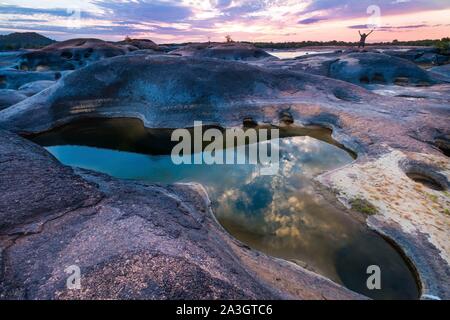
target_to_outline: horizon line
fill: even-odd
[[[323,43],[328,43],[332,42],[341,43],[351,44],[358,43],[358,40],[353,41],[341,40],[304,40],[276,41],[272,40],[260,41],[238,40],[232,42],[239,43],[270,43],[275,44],[298,43],[306,43],[310,42]],[[58,42],[62,42],[74,39],[96,39],[108,42],[113,42],[124,41],[122,40],[109,40],[102,37],[93,37],[89,36],[83,37],[69,37],[65,39],[61,40],[57,40],[53,38],[48,34],[35,31],[15,31],[7,33],[0,31],[0,36],[6,36],[17,33],[18,34],[34,33],[45,37],[53,41]],[[412,40],[402,40],[398,39],[382,41],[377,41],[367,42],[368,45],[374,45],[387,43],[402,42],[408,43],[410,42],[433,41],[441,41],[444,39],[449,39],[450,36],[446,37],[434,38],[423,38]],[[204,41],[186,40],[188,41],[174,42],[159,42],[159,44],[176,44],[199,43],[225,43],[225,41]],[[135,37],[128,35],[114,35],[114,37],[121,37],[125,39],[128,37],[132,39],[143,40],[150,40],[158,44],[158,42],[148,37],[139,36]]]

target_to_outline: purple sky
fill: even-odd
[[[94,37],[106,39],[121,39],[127,35],[134,37],[147,37],[159,42],[169,42],[223,40],[225,35],[229,34],[236,40],[263,41],[335,40],[354,40],[358,29],[366,29],[376,27],[377,31],[372,37],[372,41],[409,40],[450,36],[450,0],[127,0],[72,0],[52,1],[20,0],[4,1],[0,0],[0,33],[35,31],[59,40],[77,37]]]

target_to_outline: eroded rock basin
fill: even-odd
[[[92,119],[79,121],[33,137],[34,141],[44,146],[64,164],[106,173],[117,178],[139,180],[154,183],[197,182],[205,186],[212,202],[215,215],[222,226],[233,236],[250,247],[270,255],[294,262],[364,295],[377,299],[414,299],[420,296],[416,280],[407,263],[397,251],[381,237],[353,218],[344,210],[326,200],[318,191],[313,179],[317,175],[352,162],[353,155],[334,142],[329,131],[320,128],[300,129],[282,129],[280,143],[280,169],[277,175],[260,176],[258,166],[248,164],[244,165],[174,165],[170,157],[170,129],[145,129],[140,121],[129,119]],[[366,268],[371,265],[378,265],[382,271],[382,290],[368,290],[366,284],[368,276]]]

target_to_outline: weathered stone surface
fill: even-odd
[[[179,49],[170,52],[171,54],[199,58],[212,58],[226,60],[245,61],[249,61],[265,59],[277,60],[277,58],[269,54],[264,50],[257,48],[250,44],[239,43],[213,44],[204,43],[200,44],[188,45]]]
[[[2,167],[0,171],[0,191],[2,198],[0,205],[0,232],[26,222],[37,223],[41,218],[63,213],[92,203],[100,198],[100,193],[93,186],[74,175],[71,169],[58,165],[58,161],[51,156],[43,149],[38,146],[20,139],[16,136],[5,131],[0,131],[0,163]],[[20,178],[15,181],[14,177]]]
[[[148,39],[128,39],[123,41],[117,42],[118,45],[123,45],[132,46],[138,49],[139,50],[148,50],[146,49],[158,51],[160,50],[158,45],[154,42]]]
[[[392,84],[393,83],[413,83],[428,84],[433,83],[433,81],[427,72],[418,67],[413,63],[406,60],[382,54],[372,53],[352,53],[341,57],[335,62],[330,65],[330,77],[357,84],[376,83]]]
[[[18,91],[10,89],[0,89],[0,110],[4,109],[17,103],[27,98],[27,95]]]
[[[39,71],[56,70],[74,70],[87,65],[95,61],[107,58],[126,54],[129,50],[125,47],[97,39],[72,39],[65,41],[56,43],[48,46],[41,49],[25,53],[21,56],[21,60],[19,64],[20,69],[25,70],[35,70]]]
[[[258,68],[241,63],[220,61],[213,59],[202,59],[167,56],[123,56],[105,60],[76,71],[66,76],[48,90],[32,97],[29,103],[22,104],[0,115],[0,123],[7,127],[13,127],[25,131],[38,131],[81,116],[94,115],[136,116],[144,120],[147,126],[166,126],[192,125],[193,121],[200,118],[207,122],[222,118],[222,113],[230,114],[230,108],[238,108],[243,112],[251,112],[257,104],[288,104],[298,101],[316,101],[320,99],[330,102],[346,102],[359,103],[366,98],[376,100],[377,96],[359,87],[330,79],[304,74]],[[189,113],[183,112],[187,105],[190,109]]]
[[[22,86],[28,83],[32,82],[45,80],[50,81],[55,81],[59,79],[63,76],[63,72],[54,71],[46,72],[33,72],[21,71],[13,69],[5,69],[0,71],[0,89],[12,89],[17,90]]]
[[[330,53],[328,54],[318,54],[296,57],[298,58],[292,59],[267,61],[255,61],[250,63],[257,65],[275,69],[280,69],[285,70],[306,72],[306,73],[318,75],[325,76],[329,77],[330,69],[331,64],[339,60],[339,58],[343,53]]]
[[[152,49],[141,49],[133,51],[127,54],[129,55],[159,55],[164,54],[160,51],[156,51]]]
[[[450,61],[450,57],[448,56],[438,54],[434,53],[425,53],[420,57],[414,60],[415,63],[421,64],[425,64],[430,65],[430,64],[435,65],[442,65],[449,62]]]
[[[380,53],[399,58],[404,59],[411,61],[413,61],[421,57],[423,54],[428,53],[437,53],[437,50],[434,48],[414,48],[412,49],[394,49],[380,50],[376,50]]]
[[[372,85],[364,86],[372,91],[377,94],[393,97],[401,97],[407,99],[411,102],[418,101],[435,101],[438,103],[450,103],[450,84],[441,84],[430,86],[407,86],[387,85],[383,85],[375,84],[377,85]]]
[[[0,297],[4,299],[216,299],[277,299],[281,298],[312,299],[357,299],[362,297],[302,268],[249,250],[234,240],[214,221],[205,192],[199,186],[191,185],[164,186],[122,181],[99,174],[81,170],[77,171],[61,165],[42,148],[11,133],[0,131],[0,185],[1,211],[0,244],[1,251]],[[67,290],[65,268],[77,265],[81,271],[81,290]],[[290,280],[286,286],[279,278]]]
[[[12,68],[16,67],[19,60],[20,56],[23,52],[24,51],[6,51],[4,52],[0,52],[0,69]]]
[[[254,64],[270,68],[305,72],[337,79],[352,83],[359,85],[376,84],[392,84],[397,83],[402,85],[433,84],[440,80],[410,61],[381,53],[373,52],[348,52],[337,52],[304,56],[289,60],[262,62],[258,64],[257,60]]]

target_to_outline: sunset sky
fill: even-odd
[[[234,40],[245,41],[272,41],[333,40],[356,41],[358,29],[364,30],[373,25],[378,29],[371,37],[369,42],[399,40],[436,39],[450,36],[450,0],[64,0],[60,1],[30,0],[0,0],[0,33],[35,31],[57,40],[79,37],[93,37],[111,40],[120,40],[126,36],[148,38],[160,43],[195,41],[223,41],[225,35],[230,34]]]

